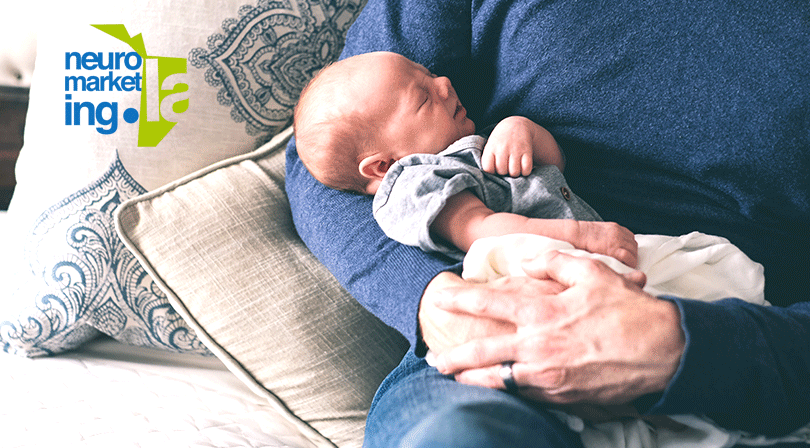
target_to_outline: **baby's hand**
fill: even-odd
[[[524,117],[512,116],[504,119],[495,126],[484,148],[482,158],[482,167],[486,172],[515,177],[529,175],[532,171],[534,165],[555,165],[562,171],[564,167],[562,153],[553,136],[544,128]]]
[[[575,237],[570,242],[576,247],[591,252],[610,256],[633,268],[637,267],[638,259],[638,245],[632,232],[616,223],[612,222],[586,221],[573,221],[576,225]]]
[[[534,134],[538,125],[525,117],[513,116],[500,121],[492,131],[483,150],[482,161],[482,168],[487,172],[502,175],[508,175],[512,177],[526,176],[530,174],[533,168],[534,162],[533,158]]]

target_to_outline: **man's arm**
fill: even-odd
[[[776,213],[790,205],[806,204],[806,184],[788,181],[806,178],[806,135],[801,105],[806,96],[806,59],[786,56],[806,53],[806,26],[802,27],[806,8],[790,2],[753,2],[750,11],[729,21],[727,4],[709,1],[699,6],[715,12],[713,24],[731,29],[724,50],[732,57],[718,58],[716,43],[693,27],[707,25],[688,12],[665,19],[674,39],[663,41],[660,29],[640,33],[632,21],[657,20],[667,5],[653,3],[629,16],[620,6],[588,16],[589,2],[552,2],[533,13],[511,15],[503,2],[480,2],[469,24],[469,1],[370,1],[350,34],[346,55],[375,50],[397,51],[438,74],[450,76],[463,104],[477,125],[483,115],[521,114],[541,122],[562,117],[554,134],[569,127],[566,141],[600,149],[578,155],[577,162],[591,163],[578,169],[580,183],[594,183],[585,197],[617,219],[630,212],[624,222],[674,234],[680,233],[685,220],[703,223],[702,230],[721,229],[745,239],[750,216],[737,220],[730,208],[713,206],[721,199],[732,206],[744,205],[762,219],[762,238],[780,224],[806,225],[806,214]],[[732,301],[710,304],[682,301],[682,326],[688,340],[681,367],[651,411],[664,413],[679,409],[710,416],[727,427],[766,432],[782,431],[808,418],[810,348],[810,305],[803,303],[783,308],[765,309]],[[312,197],[327,194],[310,183],[298,183],[293,172],[287,179],[295,221],[313,251],[364,305],[415,342],[416,315],[422,290],[432,276],[419,274],[415,280],[396,277],[409,269],[421,272],[430,256],[414,254],[412,266],[408,256],[365,260],[350,246],[351,238],[373,227],[358,225],[358,214],[370,214],[370,205],[348,208],[346,197],[334,202]],[[719,157],[713,147],[751,152],[750,148],[776,148],[784,169],[790,160],[793,173],[781,173],[771,188],[757,190],[777,200],[761,201],[772,208],[750,207],[729,192],[725,177],[708,178],[689,189],[682,175],[668,184],[664,169],[633,177],[633,170],[665,161],[682,168],[690,153],[675,150],[683,147]],[[807,277],[806,265],[797,260],[804,251],[776,243],[770,234],[761,254],[773,261],[767,280],[780,291],[768,299],[783,306],[809,299],[803,283]],[[671,67],[676,63],[698,76],[679,79],[684,84],[672,85]],[[757,81],[753,90],[739,90],[738,73]],[[518,92],[505,84],[512,79],[515,86],[548,87],[546,96],[524,87]],[[547,73],[538,73],[538,56],[551,55]],[[315,241],[320,231],[330,232],[335,241]],[[626,167],[621,162],[642,159],[649,165]],[[732,70],[711,71],[723,61],[731,61]],[[380,245],[369,252],[386,251],[390,242],[376,238]],[[470,38],[477,38],[476,59],[470,57]],[[757,158],[740,158],[734,152],[734,159],[756,166]],[[782,201],[782,193],[792,188],[793,202]],[[689,52],[664,52],[661,48],[691,48]],[[749,51],[752,42],[770,51]],[[511,70],[496,71],[496,60]],[[691,208],[684,201],[685,196],[698,202]],[[615,65],[618,60],[646,63]],[[574,17],[579,26],[565,28]],[[612,167],[614,176],[601,178]],[[772,63],[790,59],[788,66]],[[767,38],[756,39],[764,28]],[[625,36],[631,39],[613,48]],[[758,29],[748,23],[769,25]],[[612,67],[621,68],[619,79]],[[667,215],[650,214],[664,209]]]
[[[403,245],[387,238],[373,218],[371,208],[371,197],[341,192],[325,187],[314,179],[299,160],[292,140],[288,148],[287,159],[286,188],[296,229],[307,246],[349,292],[365,307],[384,322],[399,331],[414,345],[417,340],[417,313],[421,296],[425,287],[435,275],[452,267],[455,263],[448,259],[429,255],[417,248]]]
[[[660,396],[645,397],[637,403],[649,414],[705,414],[722,427],[746,430],[753,433],[776,436],[786,434],[810,422],[810,408],[808,404],[810,367],[810,302],[803,302],[784,308],[759,306],[733,298],[711,303],[681,299],[673,299],[681,314],[681,323],[686,339],[686,347],[677,374]],[[694,397],[713,397],[698,400]]]
[[[293,139],[288,146],[286,166],[286,188],[297,231],[313,254],[333,273],[341,284],[363,305],[383,321],[399,331],[413,344],[417,342],[417,315],[420,299],[425,287],[436,274],[453,267],[455,263],[446,258],[426,254],[416,248],[401,245],[387,238],[372,217],[371,198],[337,191],[324,187],[313,178],[299,160]],[[371,0],[350,29],[341,58],[373,51],[395,51],[429,68],[432,72],[453,77],[470,70],[470,25],[469,18],[470,3],[465,1],[427,1],[421,0],[383,1]],[[470,114],[476,113],[474,90],[461,84],[455,87],[461,96],[465,90],[470,99],[465,103]]]

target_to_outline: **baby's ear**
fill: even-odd
[[[359,168],[361,175],[370,180],[381,180],[385,175],[388,170],[396,161],[386,157],[382,154],[373,154],[360,161]]]

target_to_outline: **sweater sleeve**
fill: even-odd
[[[295,226],[304,243],[329,270],[349,293],[373,314],[405,336],[413,346],[417,341],[417,315],[420,299],[425,288],[435,275],[453,267],[456,263],[442,256],[427,254],[415,247],[402,245],[386,237],[372,216],[372,197],[341,192],[327,188],[314,179],[299,160],[293,141],[288,145],[286,176],[286,190],[289,198]]]
[[[640,407],[647,407],[647,414],[686,414],[705,415],[722,427],[771,436],[787,435],[810,422],[810,349],[810,302],[800,302],[785,308],[756,305],[737,299],[726,299],[716,302],[706,302],[673,298],[681,314],[681,324],[686,336],[686,348],[676,375],[662,394],[639,400]]]
[[[349,292],[357,300],[373,314],[400,332],[414,345],[417,341],[417,316],[419,304],[424,289],[434,276],[455,266],[455,262],[442,256],[426,254],[417,248],[401,245],[386,237],[372,216],[372,198],[332,190],[317,182],[299,160],[294,139],[288,144],[286,166],[286,188],[296,229],[307,246]],[[469,9],[469,3],[460,1],[408,0],[370,0],[350,30],[341,58],[374,51],[395,51],[417,62],[423,63],[435,73],[446,75],[465,68],[464,56],[469,54],[470,27],[469,16],[459,12]]]

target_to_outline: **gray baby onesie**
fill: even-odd
[[[481,157],[486,138],[476,135],[461,138],[439,154],[414,154],[401,159],[389,168],[373,200],[373,215],[388,237],[404,244],[418,247],[426,251],[437,251],[459,260],[463,259],[464,253],[451,245],[432,237],[429,230],[431,224],[451,196],[468,189],[480,199],[487,207],[496,212],[508,212],[535,218],[601,221],[600,216],[586,203],[571,192],[561,172],[555,165],[536,166],[530,175],[515,178],[487,173],[481,168]]]

